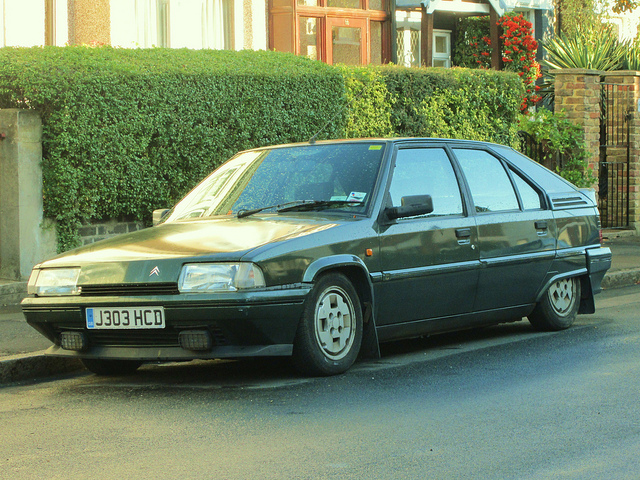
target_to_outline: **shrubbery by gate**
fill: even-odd
[[[83,221],[125,217],[149,222],[152,209],[170,206],[213,169],[239,150],[272,144],[307,141],[321,129],[318,139],[381,136],[422,136],[477,139],[517,146],[517,118],[524,87],[518,76],[511,73],[461,69],[410,69],[394,66],[372,67],[335,67],[293,55],[274,52],[149,49],[130,50],[105,47],[0,48],[0,108],[25,108],[38,110],[43,120],[43,183],[45,216],[56,219],[60,252],[79,245],[78,229]]]

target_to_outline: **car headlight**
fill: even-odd
[[[80,268],[52,268],[48,269],[34,269],[31,274],[28,283],[28,293],[33,295],[42,296],[56,296],[79,295],[81,290],[77,285],[78,277],[80,273]]]
[[[201,263],[197,264],[187,264],[183,266],[179,279],[178,287],[181,292],[188,293],[202,293],[226,291],[234,291],[251,288],[264,287],[265,283],[263,273],[257,265],[250,263]]]

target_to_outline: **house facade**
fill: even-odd
[[[453,52],[459,31],[458,18],[485,15],[496,21],[504,12],[521,12],[533,25],[538,40],[552,28],[553,0],[5,0],[0,2],[0,46],[64,45],[73,44],[105,44],[129,48],[168,47],[172,48],[251,49],[270,49],[292,53],[331,64],[379,64],[391,62],[408,66],[422,65],[448,67],[453,65]],[[492,20],[492,41],[498,42],[498,29]],[[494,66],[499,68],[499,54],[496,49]]]

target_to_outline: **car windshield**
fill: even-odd
[[[351,213],[364,213],[370,200],[379,170],[385,145],[378,142],[346,143],[314,145],[303,145],[243,152],[224,164],[203,181],[173,208],[166,221],[221,215],[245,215],[264,210],[268,212],[272,210],[297,211],[296,204],[300,203],[300,211],[318,210],[347,211]]]

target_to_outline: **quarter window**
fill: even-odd
[[[519,205],[515,191],[507,173],[500,160],[485,151],[469,149],[453,149],[464,173],[471,192],[476,212],[490,212],[512,210],[519,210]]]
[[[541,198],[539,193],[517,173],[511,170],[512,176],[515,180],[516,187],[520,195],[523,210],[534,210],[543,208]]]
[[[462,201],[459,186],[453,169],[445,150],[438,148],[425,148],[421,149],[402,149],[398,151],[392,180],[389,192],[393,206],[400,206],[402,197],[414,195],[431,195],[433,203],[434,210],[431,216],[459,215],[463,213]]]

